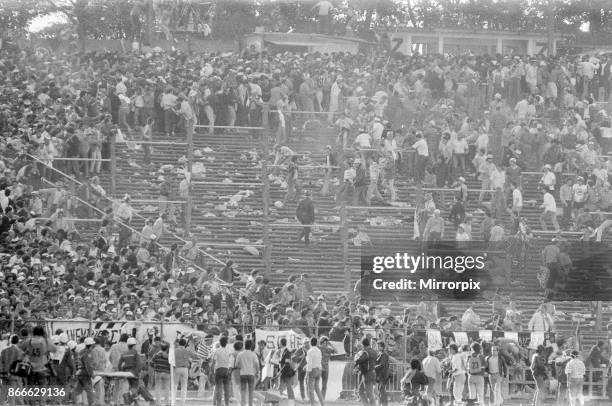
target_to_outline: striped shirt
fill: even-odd
[[[212,346],[211,343],[204,341],[199,344],[197,348],[197,356],[203,359],[209,359],[211,355],[212,350]]]
[[[152,365],[155,372],[160,373],[170,373],[170,365],[168,359],[168,353],[163,351],[159,351],[153,356],[152,360]]]

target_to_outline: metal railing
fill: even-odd
[[[597,399],[608,399],[606,392],[608,384],[607,368],[591,368],[586,370],[585,379],[583,385],[583,393],[585,398],[594,400]],[[530,371],[529,367],[516,368],[510,367],[512,373],[505,379],[510,387],[515,389],[514,394],[511,390],[509,394],[510,398],[518,398],[517,391],[519,387],[529,386],[535,388],[536,383]],[[390,371],[389,380],[386,387],[387,392],[394,394],[401,394],[403,391],[403,386],[400,381],[404,375],[410,368],[410,363],[394,363],[390,365]],[[352,361],[345,365],[342,381],[342,392],[347,393],[354,392],[358,389],[359,379],[359,374],[354,372],[355,365]],[[443,389],[441,396],[447,400],[450,396],[450,392]],[[595,380],[594,377],[599,375],[600,379]],[[445,388],[444,383],[441,387]]]
[[[83,183],[52,166],[29,154],[26,155],[47,167],[59,173],[66,178],[83,187]],[[79,201],[90,208],[104,215],[106,214],[103,211],[87,202],[75,196],[74,197]],[[142,237],[142,233],[137,231],[129,225],[116,219],[115,222],[127,228],[132,232]],[[223,261],[202,250],[197,251],[201,253],[220,264],[225,265]],[[191,261],[179,256],[181,260],[191,263],[192,266],[205,273],[205,270],[195,264]],[[174,234],[175,233],[170,233],[174,238],[184,243],[188,242]],[[101,196],[112,204],[113,200],[106,196]],[[139,215],[138,213],[133,213],[137,216],[144,220],[147,219],[143,216]],[[46,181],[50,184],[56,186],[53,182]],[[160,247],[165,248],[161,244],[157,243]]]

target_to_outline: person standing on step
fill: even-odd
[[[311,226],[315,221],[315,209],[313,201],[311,197],[311,191],[306,191],[303,199],[299,203],[296,210],[296,216],[299,222],[304,226],[298,236],[298,242],[304,237],[305,245],[308,246],[310,242],[309,238],[311,230]]]
[[[160,102],[160,106],[164,113],[164,129],[167,137],[174,136],[175,124],[175,117],[174,108],[177,101],[177,97],[174,93],[172,87],[168,86],[162,95]]]
[[[184,126],[187,140],[192,139],[195,123],[195,116],[192,108],[187,98],[184,93],[180,93],[177,99],[177,103],[179,106],[179,108],[174,110],[175,114],[179,117]]]
[[[294,201],[296,197],[300,195],[300,187],[298,181],[298,165],[297,163],[298,159],[298,155],[292,155],[287,170],[286,180],[287,186],[287,191],[285,196],[283,200],[283,204],[285,204],[289,201]]]
[[[548,230],[546,223],[546,220],[550,220],[551,224],[552,224],[555,231],[559,232],[560,228],[557,219],[557,207],[555,199],[551,192],[547,187],[542,187],[543,197],[543,203],[540,207],[543,211],[540,216],[540,222],[541,226],[544,231]]]

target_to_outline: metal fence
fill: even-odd
[[[524,393],[530,394],[535,387],[536,383],[532,375],[529,367],[524,366],[512,368],[508,378],[503,380],[502,385],[502,393],[507,394],[505,398],[516,399],[524,397]],[[604,368],[589,368],[586,372],[583,387],[583,394],[586,399],[608,399],[607,393],[608,379],[608,369]],[[410,368],[410,364],[404,363],[390,364],[390,376],[386,388],[388,393],[397,398],[403,391],[401,380],[404,375]],[[355,365],[351,361],[345,365],[344,373],[342,379],[342,391],[346,397],[358,391],[359,383],[359,375],[354,371]],[[442,393],[440,394],[443,399],[450,399],[451,395],[448,389],[446,378],[442,384]],[[556,395],[548,393],[547,397],[557,399]],[[567,388],[558,388],[558,390],[563,390],[567,391]],[[524,390],[526,386],[532,388]]]

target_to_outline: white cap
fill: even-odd
[[[67,346],[70,350],[72,350],[76,348],[77,344],[75,341],[71,340],[72,341],[68,341]]]
[[[128,347],[130,345],[136,345],[137,343],[136,339],[134,337],[130,337],[131,338],[128,338],[127,343]]]
[[[93,338],[91,337],[87,337],[86,339],[85,337],[84,344],[87,346],[96,344],[95,343],[95,342]]]
[[[59,335],[59,339],[60,343],[65,344],[69,342],[69,341],[68,337],[66,333],[62,333]]]

